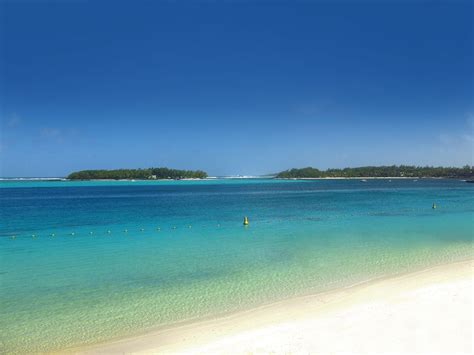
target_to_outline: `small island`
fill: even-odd
[[[401,165],[394,165],[390,166],[368,166],[351,168],[335,169],[320,170],[316,168],[309,167],[298,169],[290,169],[279,173],[274,177],[282,179],[339,178],[445,178],[472,179],[474,176],[474,167],[467,165],[461,168],[451,167],[433,167],[425,166],[425,167]]]
[[[67,179],[72,180],[128,180],[132,179],[143,180],[151,180],[166,179],[170,180],[193,179],[204,179],[208,176],[206,172],[199,170],[185,170],[171,169],[163,167],[158,168],[132,169],[97,170],[84,170],[72,173],[67,176]]]

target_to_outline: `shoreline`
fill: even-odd
[[[398,176],[392,177],[378,177],[362,176],[360,177],[313,177],[315,178],[309,177],[287,178],[279,178],[275,177],[274,179],[279,180],[359,180],[363,179],[368,180],[366,179],[375,180],[432,180],[454,180],[465,181],[465,178],[447,177],[402,177]]]
[[[162,181],[166,182],[175,181],[204,181],[227,180],[297,180],[415,180],[413,181],[422,180],[447,180],[470,181],[465,178],[447,177],[387,177],[374,177],[367,176],[363,177],[303,177],[289,178],[267,177],[218,177],[196,178],[168,179],[78,179],[56,178],[0,178],[0,182],[26,182],[30,181],[43,182],[149,182],[153,181],[158,182]]]
[[[168,353],[183,352],[187,353],[312,352],[352,351],[358,347],[363,351],[373,352],[388,351],[437,351],[472,352],[473,340],[461,331],[452,332],[450,327],[464,324],[465,331],[472,331],[472,317],[473,275],[474,259],[437,266],[406,274],[378,279],[327,292],[291,298],[237,313],[204,320],[184,322],[175,326],[150,331],[144,334],[72,349],[64,349],[70,353],[100,354],[109,353]],[[374,317],[386,325],[397,318],[398,328],[394,327],[393,332],[389,338],[380,337],[375,342],[369,339],[380,326],[373,322]],[[449,336],[443,338],[443,344],[437,344],[435,339],[426,338],[426,342],[414,341],[414,333],[450,332]],[[348,333],[343,342],[335,341],[342,329]],[[322,333],[329,339],[334,338],[333,342],[320,340],[314,335]],[[412,329],[401,327],[415,320],[420,324]],[[450,301],[454,300],[449,311],[443,311]],[[452,314],[439,320],[443,312]],[[388,344],[394,337],[400,341]]]

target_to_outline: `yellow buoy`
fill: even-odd
[[[248,219],[245,215],[243,222],[243,225],[246,226],[249,224]]]
[[[432,208],[432,209],[436,209],[437,207],[435,203],[433,203]]]

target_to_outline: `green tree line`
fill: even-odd
[[[99,170],[86,170],[70,173],[67,178],[71,180],[91,180],[110,179],[114,180],[127,179],[138,179],[142,180],[163,179],[180,179],[191,178],[202,179],[208,176],[206,172],[199,170],[185,170],[171,169],[162,167],[160,168],[132,169]]]
[[[334,169],[320,170],[316,168],[309,167],[298,169],[291,169],[281,172],[276,175],[277,178],[314,178],[337,177],[347,178],[356,177],[413,177],[420,178],[424,177],[449,178],[474,178],[474,167],[467,165],[461,168],[451,167],[410,166],[406,165],[393,165],[391,166],[368,166],[352,168]]]

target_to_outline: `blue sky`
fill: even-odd
[[[163,166],[206,170],[210,175],[271,173],[293,167],[313,166],[321,168],[385,164],[456,165],[473,164],[474,122],[473,91],[473,3],[469,1],[184,1],[117,1],[0,1],[1,136],[0,153],[2,176],[61,176],[79,169]]]

